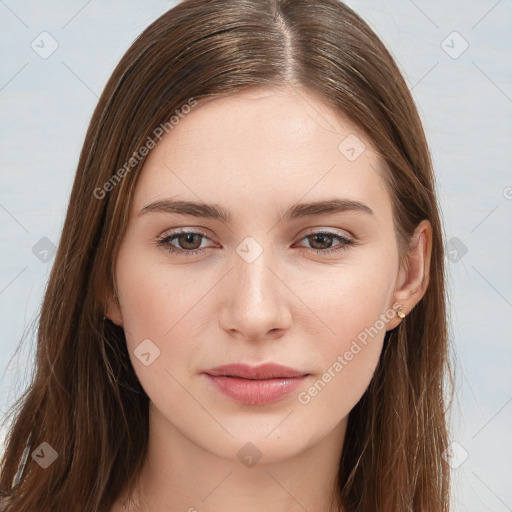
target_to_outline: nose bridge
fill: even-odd
[[[261,309],[270,299],[275,298],[276,289],[275,276],[270,272],[269,267],[275,266],[274,255],[273,251],[269,243],[270,237],[264,238],[260,236],[257,240],[254,236],[248,236],[236,247],[235,270],[236,287],[240,293],[240,298],[248,303],[248,306],[259,306]]]
[[[241,289],[242,295],[250,298],[250,302],[261,302],[265,297],[268,299],[270,295],[271,289],[270,277],[274,277],[268,268],[272,265],[272,255],[268,245],[264,248],[262,244],[252,237],[247,237],[236,249],[237,256],[235,258],[235,277],[237,281],[237,286],[246,290]]]
[[[222,316],[225,329],[241,331],[246,337],[257,338],[264,336],[268,331],[284,327],[287,318],[284,291],[284,286],[276,276],[280,272],[276,268],[276,262],[272,248],[262,238],[258,239],[248,235],[236,248],[236,252],[233,256],[233,271],[227,286],[227,297],[223,305],[224,311]],[[272,237],[266,237],[267,242]]]

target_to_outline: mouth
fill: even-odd
[[[251,366],[247,364],[240,363],[238,364],[229,364],[215,367],[203,372],[212,376],[218,376],[235,377],[254,380],[276,379],[293,378],[305,376],[307,373],[275,363],[268,363],[257,366]]]
[[[234,364],[219,366],[203,372],[215,389],[234,401],[248,405],[267,405],[282,400],[299,387],[310,374],[291,368],[273,363],[268,363],[260,366],[252,366],[245,364]]]

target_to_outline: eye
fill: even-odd
[[[169,234],[167,234],[162,238],[157,241],[157,245],[172,253],[189,256],[201,252],[201,238],[209,239],[204,233],[199,232],[180,230]],[[171,243],[176,240],[178,241],[178,247],[177,247]]]
[[[351,246],[355,245],[356,241],[347,237],[333,232],[325,231],[320,231],[307,234],[302,240],[308,240],[309,244],[320,246],[320,248],[316,247],[310,247],[309,249],[317,253],[323,254],[335,252],[341,250],[346,250]],[[333,239],[337,239],[339,243],[333,247],[332,246]]]
[[[203,239],[211,240],[204,233],[192,231],[181,230],[165,234],[162,238],[157,241],[157,245],[172,253],[181,255],[190,256],[202,252],[206,247],[201,247]],[[311,244],[321,246],[319,247],[311,247],[308,249],[320,254],[332,253],[341,250],[346,250],[351,246],[357,244],[355,240],[339,234],[327,231],[320,231],[307,234],[302,240],[307,240]],[[340,242],[332,248],[333,240],[337,239]],[[177,245],[173,244],[176,240]],[[301,246],[307,249],[307,247]]]

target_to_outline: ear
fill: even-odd
[[[399,304],[402,306],[400,310],[406,315],[412,310],[425,294],[429,283],[430,265],[432,246],[432,229],[429,220],[423,220],[417,226],[409,242],[409,250],[400,268],[394,294],[394,305]],[[388,331],[397,326],[402,320],[399,316],[394,316],[388,323]]]
[[[107,303],[106,308],[105,317],[109,318],[112,322],[122,327],[123,321],[122,315],[120,305],[117,298],[115,291],[107,296]]]

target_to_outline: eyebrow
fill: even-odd
[[[201,202],[185,201],[178,201],[170,199],[163,199],[146,205],[139,211],[138,216],[154,212],[165,213],[173,213],[217,220],[227,223],[232,223],[234,216],[230,212],[220,205]],[[351,212],[358,212],[373,215],[372,209],[366,205],[358,201],[339,198],[296,204],[290,207],[282,216],[282,220],[291,220],[299,218],[329,214]]]

